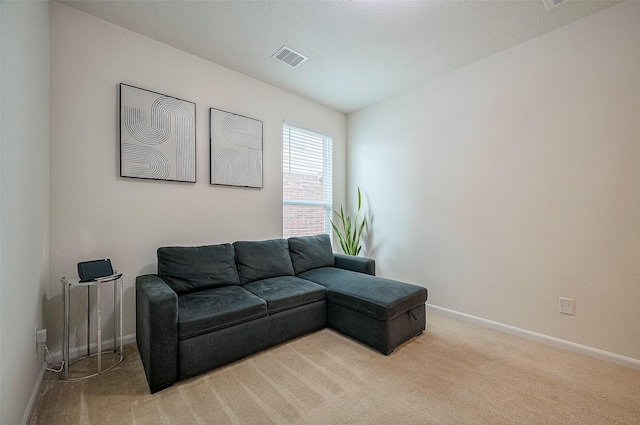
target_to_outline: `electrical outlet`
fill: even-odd
[[[47,339],[47,330],[45,329],[41,329],[43,330],[36,330],[36,344],[43,343],[45,343]]]
[[[561,297],[559,299],[559,312],[563,314],[574,315],[575,315],[575,300],[573,299]]]

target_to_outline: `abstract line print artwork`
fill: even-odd
[[[263,187],[262,163],[263,159],[263,125],[262,121],[212,108],[210,108],[210,156],[210,184],[259,188]]]
[[[196,160],[195,103],[160,94],[120,83],[120,144],[121,162],[120,173],[121,177],[190,182],[196,182]]]

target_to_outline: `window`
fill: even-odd
[[[332,138],[306,130],[285,124],[283,128],[283,237],[314,235],[324,233],[332,235],[331,220],[332,210]]]

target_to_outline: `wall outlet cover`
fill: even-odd
[[[41,329],[43,330],[37,330],[36,333],[36,343],[45,343],[47,339],[47,330],[45,329]]]
[[[563,314],[574,315],[575,315],[575,300],[570,298],[559,297],[559,312]]]

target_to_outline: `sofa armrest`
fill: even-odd
[[[367,274],[375,276],[375,260],[368,258],[347,255],[339,254],[334,253],[335,267],[343,269]]]
[[[136,338],[138,347],[151,393],[153,393],[170,386],[178,379],[178,296],[159,276],[150,274],[136,277]]]

